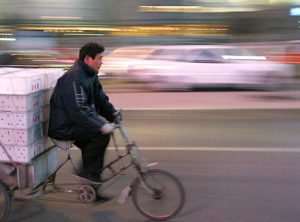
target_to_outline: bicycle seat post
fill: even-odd
[[[66,152],[67,156],[67,158],[62,163],[60,167],[59,168],[63,165],[68,161],[70,160],[71,163],[74,169],[78,172],[80,171],[78,169],[73,162],[72,157],[70,152],[70,148],[71,148],[74,141],[70,140],[58,140],[51,138],[52,142],[60,149]]]

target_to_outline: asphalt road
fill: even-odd
[[[300,110],[279,110],[227,110],[209,111],[205,110],[175,111],[125,111],[124,116],[126,120],[125,125],[131,138],[136,140],[141,149],[141,154],[151,162],[160,162],[156,167],[175,173],[183,183],[187,194],[186,203],[181,213],[171,221],[240,222],[298,222],[300,217],[300,138]],[[149,221],[139,214],[129,198],[127,203],[123,205],[117,203],[118,196],[123,188],[127,186],[135,176],[133,170],[129,170],[111,184],[102,187],[105,194],[114,198],[110,201],[105,203],[85,204],[78,202],[76,195],[59,193],[45,195],[38,199],[27,201],[13,201],[13,207],[9,221],[31,222],[70,221],[79,222],[83,221],[100,222],[144,222]],[[58,173],[58,181],[65,182],[71,182],[76,179],[67,173],[71,167],[67,165]],[[72,152],[76,160],[80,154],[75,148]],[[107,160],[113,159],[113,151],[108,151]]]
[[[297,109],[290,110],[276,109],[270,110],[186,110],[134,111],[124,111],[125,126],[139,146],[144,147],[296,147],[300,147],[300,142],[299,138],[300,132],[300,111]]]

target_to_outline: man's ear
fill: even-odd
[[[91,57],[88,55],[86,55],[84,59],[84,61],[87,65],[88,64]]]

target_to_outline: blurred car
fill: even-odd
[[[235,44],[250,50],[251,50],[258,54],[263,55],[267,58],[267,60],[280,63],[291,64],[300,64],[300,41],[298,40],[294,40],[292,41],[280,41],[272,42],[274,41],[259,42],[255,42],[241,43]]]
[[[272,61],[283,63],[292,64],[300,64],[300,41],[298,40],[296,41],[289,41],[283,42],[282,41],[281,46],[283,50],[280,52],[271,53],[268,55],[268,59]]]
[[[107,55],[106,54],[103,58],[103,63],[101,67],[101,71],[105,74],[114,78],[124,80],[128,80],[128,81],[132,80],[128,74],[128,68],[133,65],[135,64],[139,64],[141,60],[145,60],[147,56],[154,51],[156,47],[154,46],[128,46],[126,47],[122,47],[115,49]]]
[[[173,90],[189,90],[195,87],[204,86],[234,86],[251,88],[270,89],[275,89],[284,85],[292,83],[294,75],[292,66],[285,64],[280,64],[267,61],[264,56],[257,56],[247,50],[237,47],[226,45],[197,45],[192,46],[164,46],[158,47],[145,59],[130,65],[128,73],[129,78],[144,82],[148,82],[152,89]]]

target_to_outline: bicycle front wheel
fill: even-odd
[[[182,208],[184,204],[185,198],[185,193],[182,185],[180,181],[172,174],[168,172],[162,170],[156,169],[152,169],[143,174],[143,182],[138,178],[133,185],[132,190],[132,199],[135,206],[143,215],[153,220],[163,221],[171,218],[175,216]]]

